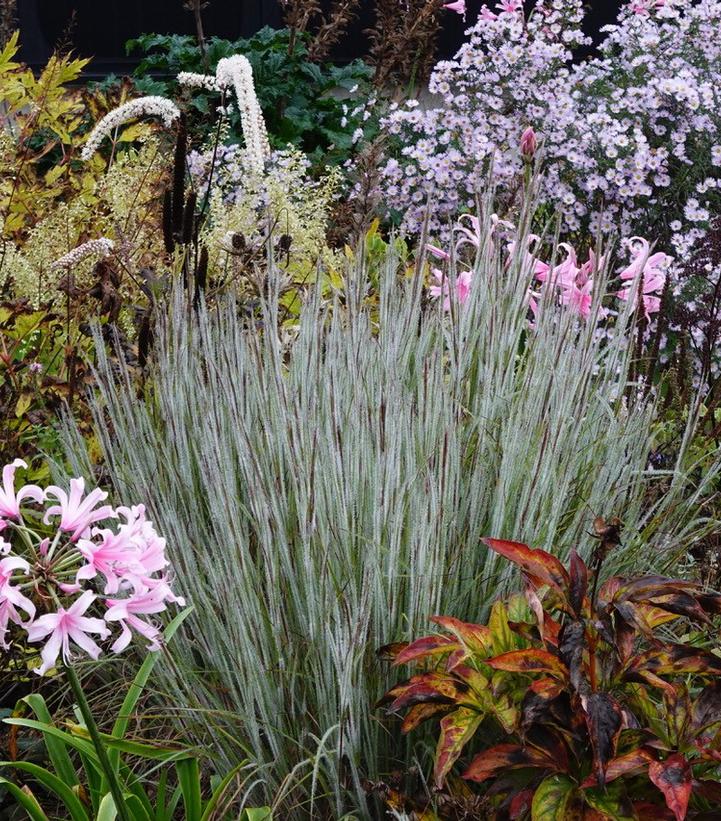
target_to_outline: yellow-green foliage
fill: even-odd
[[[337,194],[340,183],[340,172],[334,168],[318,181],[310,180],[307,171],[307,160],[299,150],[290,149],[276,155],[268,172],[264,176],[244,175],[229,197],[227,187],[219,186],[212,194],[210,200],[210,218],[202,238],[209,250],[211,269],[226,271],[228,276],[240,286],[251,276],[252,267],[246,263],[249,254],[235,255],[230,239],[235,234],[241,234],[248,248],[257,250],[257,261],[264,260],[268,236],[276,245],[284,234],[292,238],[288,252],[278,251],[278,264],[286,270],[289,287],[315,282],[317,270],[335,271],[340,267],[340,255],[329,247],[326,238],[332,203]]]

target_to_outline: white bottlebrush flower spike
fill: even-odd
[[[232,87],[236,95],[241,118],[247,153],[252,170],[263,173],[265,161],[270,157],[270,147],[265,123],[255,90],[252,67],[247,58],[241,54],[219,60],[216,72],[216,80],[219,87],[223,89]]]
[[[69,252],[53,262],[51,267],[54,269],[72,269],[81,261],[90,256],[98,256],[102,258],[106,257],[114,250],[114,242],[106,238],[99,238],[84,243]]]
[[[220,87],[215,76],[190,72],[180,72],[177,76],[177,82],[181,85],[193,88],[201,88],[212,91],[220,91]]]
[[[81,154],[83,160],[88,161],[98,149],[104,138],[108,136],[119,127],[128,122],[142,117],[155,116],[161,119],[166,127],[170,127],[180,115],[180,110],[171,100],[158,96],[145,96],[128,102],[111,111],[99,121],[89,136]]]

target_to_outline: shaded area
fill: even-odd
[[[125,55],[125,42],[145,32],[190,34],[194,32],[192,15],[183,9],[181,0],[54,0],[19,0],[19,13],[24,59],[33,66],[43,65],[57,43],[69,43],[81,56],[93,56],[92,73],[99,74],[131,70],[139,58]],[[264,25],[279,26],[283,21],[277,0],[237,0],[231,3],[220,0],[214,0],[203,13],[206,35],[232,39],[251,36]],[[346,62],[363,55],[369,45],[363,31],[374,23],[373,3],[362,0],[360,14],[333,55],[334,62]],[[439,45],[439,57],[450,58],[462,43],[464,30],[473,23],[482,4],[480,0],[468,0],[467,24],[457,13],[449,12],[444,20]],[[620,0],[595,4],[589,12],[585,29],[598,42],[600,28],[614,20],[621,5]]]

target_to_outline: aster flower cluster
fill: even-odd
[[[124,651],[135,634],[144,637],[150,650],[159,649],[160,628],[148,618],[163,612],[171,602],[183,607],[185,601],[171,591],[165,540],[157,534],[142,505],[115,508],[103,503],[108,495],[97,488],[86,494],[83,479],[71,479],[69,493],[60,487],[27,485],[15,491],[15,472],[27,465],[19,459],[3,468],[0,492],[0,647],[7,651],[13,642],[25,639],[28,643],[41,645],[41,663],[34,671],[43,676],[61,661],[67,665],[77,651],[96,660],[103,650],[98,642],[113,640],[108,649],[115,654]]]
[[[104,139],[112,134],[120,127],[126,123],[139,118],[154,116],[159,118],[166,127],[170,127],[180,115],[180,109],[171,101],[161,96],[145,96],[130,101],[112,110],[99,121],[88,137],[80,156],[85,162],[91,159],[102,143]]]
[[[573,48],[588,42],[581,31],[584,9],[581,0],[539,0],[527,16],[521,3],[507,2],[484,8],[454,60],[437,63],[428,88],[442,103],[426,110],[415,100],[395,109],[384,122],[387,131],[398,138],[399,151],[385,166],[386,193],[391,206],[405,212],[405,225],[414,232],[422,225],[428,200],[432,201],[431,227],[440,230],[449,217],[473,207],[474,196],[491,167],[503,191],[514,191],[525,160],[518,147],[522,132],[532,125],[541,145],[545,175],[543,197],[563,214],[565,230],[615,231],[627,236],[647,229],[651,222],[663,222],[678,254],[684,254],[703,232],[719,196],[721,110],[717,100],[721,79],[721,3],[716,0],[637,0],[624,6],[616,25],[607,27],[599,56],[573,66]]]

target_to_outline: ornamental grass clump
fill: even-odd
[[[247,793],[251,804],[271,804],[282,818],[373,817],[363,783],[428,754],[422,740],[400,744],[370,712],[370,705],[390,684],[373,651],[386,637],[411,638],[434,612],[476,619],[514,579],[506,566],[480,544],[485,533],[526,539],[564,559],[583,538],[590,512],[621,516],[629,538],[608,559],[609,573],[630,567],[663,568],[714,527],[698,506],[720,474],[717,456],[701,476],[686,468],[693,417],[675,462],[662,471],[651,469],[653,393],[631,381],[635,313],[626,301],[610,337],[594,331],[611,262],[596,273],[592,312],[586,321],[545,295],[530,329],[527,298],[534,272],[526,262],[532,201],[519,216],[511,250],[490,241],[492,202],[485,198],[470,292],[462,306],[453,295],[448,308],[425,297],[425,262],[410,270],[390,252],[372,269],[362,252],[349,265],[332,301],[313,289],[292,335],[278,335],[282,273],[270,258],[259,321],[249,322],[230,299],[189,311],[180,290],[159,311],[145,391],[138,395],[129,368],[119,367],[98,347],[99,392],[93,400],[97,435],[108,476],[120,497],[143,494],[153,518],[172,542],[178,577],[204,605],[192,612],[156,678],[162,704],[201,743],[211,746],[229,764],[247,757],[258,767],[258,781]],[[63,435],[75,470],[92,472],[82,441],[69,421]],[[452,285],[459,274],[452,258],[445,271]],[[548,259],[563,258],[555,246]]]

